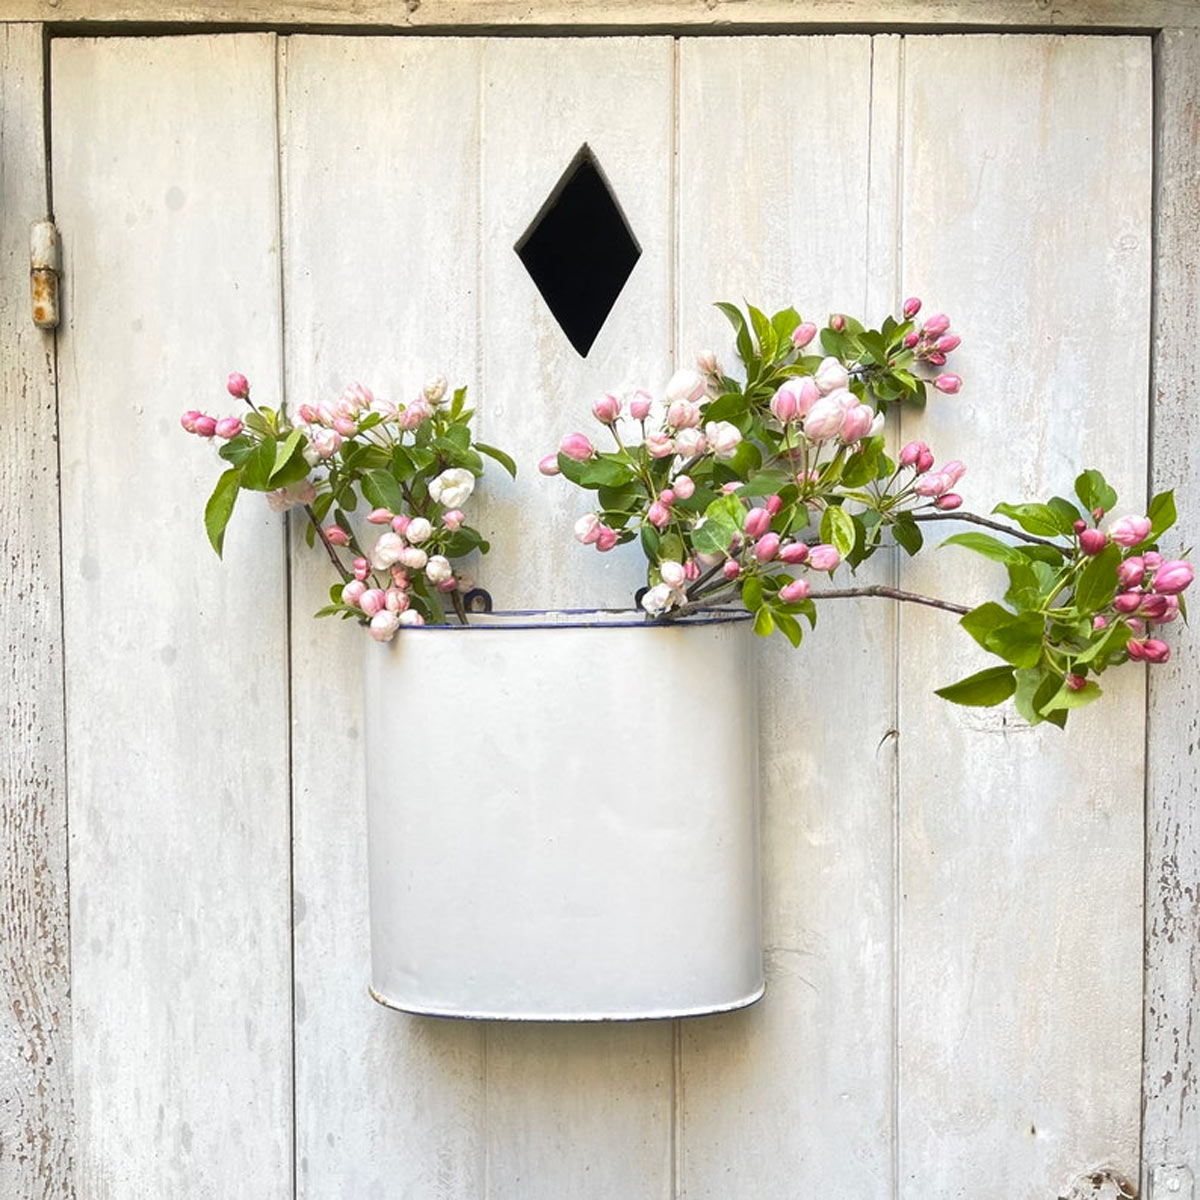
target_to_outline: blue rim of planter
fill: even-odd
[[[467,632],[474,630],[525,630],[603,628],[666,628],[688,626],[704,626],[749,621],[754,615],[744,609],[722,608],[701,609],[680,618],[651,620],[634,608],[597,608],[530,610],[504,610],[468,615],[469,623],[465,625],[456,622],[405,627],[400,631],[403,637],[419,631],[430,632],[448,631]],[[567,618],[560,620],[530,620],[511,623],[497,618],[531,618],[553,616]],[[582,619],[600,615],[617,617],[626,616],[624,620]]]

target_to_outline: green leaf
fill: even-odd
[[[463,386],[458,388],[454,391],[451,405],[449,411],[449,416],[451,420],[455,420],[459,418],[464,409],[467,392],[467,387]]]
[[[801,322],[801,316],[794,307],[788,307],[774,314],[770,320],[777,336],[779,345],[784,346],[789,344],[793,333]]]
[[[1039,709],[1044,715],[1059,710],[1074,710],[1085,706],[1100,698],[1102,692],[1096,681],[1088,680],[1082,689],[1072,690],[1064,680],[1057,692],[1045,703]]]
[[[255,452],[259,443],[243,433],[226,442],[219,448],[218,453],[221,458],[234,466],[241,467]]]
[[[955,683],[936,690],[935,694],[951,702],[966,706],[992,706],[1002,702],[1014,693],[1016,686],[1013,666],[1004,666],[985,669]]]
[[[646,523],[641,526],[640,534],[642,547],[647,558],[653,562],[658,561],[659,557],[658,553],[660,542],[659,532],[650,523]]]
[[[923,536],[919,527],[915,520],[907,513],[900,513],[891,525],[892,532],[896,542],[911,556],[915,555],[923,546]]]
[[[291,432],[283,443],[276,443],[275,450],[274,464],[268,478],[269,485],[273,488],[282,487],[297,482],[308,474],[309,468],[303,456],[307,441],[302,432],[297,429]]]
[[[1177,516],[1173,491],[1167,491],[1155,495],[1150,504],[1147,515],[1151,522],[1151,528],[1147,541],[1154,542],[1175,524]]]
[[[1098,508],[1107,512],[1116,505],[1118,498],[1117,493],[1108,484],[1101,472],[1094,469],[1089,469],[1076,478],[1075,486],[1076,494],[1089,514]]]
[[[224,533],[233,512],[240,486],[240,471],[236,468],[231,468],[222,473],[206,505],[205,512],[205,526],[209,540],[218,556],[222,557]]]
[[[746,483],[739,491],[739,495],[749,498],[753,498],[769,496],[777,493],[793,479],[794,475],[784,471],[772,469],[768,470],[754,471]]]
[[[579,486],[590,489],[597,489],[601,487],[621,487],[633,480],[634,476],[633,470],[621,460],[601,455],[580,463],[559,452],[558,463],[562,474],[569,480]]]
[[[394,513],[401,512],[405,503],[401,488],[392,475],[384,470],[373,470],[364,473],[361,482],[363,497],[374,507],[384,508]]]
[[[770,321],[763,312],[751,305],[747,305],[761,357],[766,360],[773,358],[778,347],[778,337]]]
[[[821,521],[821,536],[823,541],[833,545],[842,557],[847,557],[853,549],[856,541],[856,532],[852,517],[840,506],[831,506],[826,509]]]
[[[276,442],[272,439],[266,439],[259,444],[253,455],[248,458],[241,469],[241,487],[248,490],[261,491],[271,490],[269,480],[276,463]]]
[[[704,409],[704,420],[709,421],[728,421],[735,422],[748,412],[750,404],[749,398],[741,391],[725,393],[717,397],[706,405]]]
[[[1041,710],[1043,705],[1054,695],[1064,678],[1061,673],[1042,664],[1034,668],[1016,670],[1016,690],[1014,696],[1014,703],[1019,714],[1031,725],[1038,725],[1046,719]]]
[[[961,545],[996,561],[1009,564],[1023,564],[1028,561],[1017,549],[988,534],[972,532],[966,532],[950,536],[942,542],[940,546]]]
[[[959,624],[983,647],[987,649],[987,637],[997,629],[1011,621],[1015,614],[996,602],[988,602],[970,611],[960,619]]]
[[[1095,640],[1084,650],[1074,657],[1074,663],[1085,666],[1097,660],[1103,662],[1112,655],[1121,651],[1132,635],[1130,628],[1123,622],[1118,621],[1110,624],[1104,632],[1103,636]]]
[[[1072,525],[1075,518],[1067,519],[1048,505],[1037,503],[1031,503],[1016,505],[1002,503],[995,506],[993,512],[1012,518],[1027,532],[1041,536],[1070,535],[1073,531]]]
[[[1094,612],[1105,607],[1112,599],[1118,587],[1117,572],[1122,557],[1120,547],[1110,542],[1099,554],[1091,559],[1083,570],[1076,585],[1073,602],[1074,606],[1081,614]]]
[[[1008,622],[994,628],[983,640],[986,649],[1016,666],[1025,668],[1035,666],[1041,658],[1045,628],[1045,618],[1039,613],[1024,613],[1011,618]]]
[[[493,446],[477,441],[475,445],[475,449],[496,461],[515,479],[517,474],[516,463],[507,453]]]
[[[754,349],[744,316],[735,305],[725,302],[717,302],[715,306],[726,316],[735,330],[737,351],[744,364],[749,364],[754,357]]]
[[[763,604],[763,583],[757,576],[752,575],[745,580],[742,590],[742,600],[745,608],[749,611],[754,611],[761,608]]]
[[[776,626],[787,638],[794,648],[798,648],[803,640],[803,632],[800,623],[792,616],[786,612],[775,609],[773,617]]]
[[[754,634],[765,637],[770,635],[775,630],[775,621],[770,609],[764,605],[758,609],[754,623]]]

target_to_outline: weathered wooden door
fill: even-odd
[[[904,420],[904,432],[965,460],[972,507],[1068,488],[1078,466],[1101,466],[1135,510],[1147,479],[1151,98],[1150,42],[1136,37],[991,36],[364,38],[251,34],[53,42],[53,196],[65,250],[66,323],[59,344],[78,1175],[83,1196],[652,1198],[998,1199],[1059,1196],[1096,1171],[1137,1178],[1139,1150],[1144,700],[1135,671],[1065,733],[1026,729],[1007,711],[948,710],[930,690],[968,671],[973,649],[947,617],[869,602],[828,609],[803,651],[760,646],[768,994],[756,1008],[719,1018],[605,1027],[490,1025],[406,1018],[369,1001],[357,630],[311,621],[328,585],[321,565],[264,507],[238,513],[220,565],[205,546],[200,514],[215,465],[176,425],[180,409],[221,407],[224,372],[244,370],[261,398],[322,399],[353,377],[399,396],[438,371],[474,389],[482,434],[517,453],[520,480],[489,479],[481,524],[497,534],[484,580],[503,607],[628,601],[641,571],[635,557],[590,555],[569,537],[577,500],[533,468],[602,390],[655,389],[705,345],[731,357],[715,299],[882,314],[913,291],[954,316],[965,391]],[[587,358],[570,347],[513,248],[582,144],[603,166],[642,253]],[[949,550],[911,564],[875,560],[872,577],[979,597],[989,572]],[[425,714],[414,696],[415,753],[436,753],[447,722],[469,732],[487,713]],[[681,783],[704,767],[702,747],[677,747]],[[613,743],[645,733],[636,712]]]

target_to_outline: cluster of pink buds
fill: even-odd
[[[950,318],[941,312],[931,316],[916,330],[906,335],[904,341],[905,348],[914,351],[917,360],[939,368],[945,365],[949,355],[961,345],[961,338],[950,330]],[[950,373],[941,373],[933,381],[934,387],[945,394],[955,394],[960,390],[962,382],[960,376]],[[921,299],[911,296],[904,303],[902,312],[906,320],[912,320],[921,309]]]
[[[918,496],[931,500],[934,507],[944,511],[951,511],[960,507],[963,501],[961,496],[952,490],[966,471],[966,467],[961,461],[953,460],[934,470],[934,455],[924,442],[915,441],[907,444],[901,450],[898,461],[901,468],[911,468],[918,477],[913,485],[913,490]]]
[[[836,438],[849,446],[877,433],[885,421],[882,413],[877,414],[849,390],[849,372],[839,359],[831,356],[824,358],[812,377],[794,377],[783,384],[769,402],[771,414],[785,426],[798,420],[804,434],[810,441],[818,443]]]
[[[617,544],[618,536],[615,530],[603,523],[596,513],[589,513],[580,517],[574,527],[575,538],[583,545],[593,545],[598,551],[607,552]]]
[[[1165,664],[1170,658],[1170,647],[1161,639],[1151,636],[1153,626],[1170,623],[1178,617],[1180,609],[1179,595],[1194,581],[1194,569],[1186,559],[1164,560],[1158,552],[1148,551],[1128,557],[1118,566],[1118,592],[1111,603],[1114,614],[1128,626],[1136,636],[1127,643],[1126,649],[1131,660]],[[1122,518],[1110,528],[1108,536],[1116,544],[1135,547],[1149,535],[1150,523],[1148,517]],[[1093,619],[1096,628],[1103,628],[1109,623],[1103,615]],[[1082,549],[1086,536],[1101,531],[1086,529],[1079,535]],[[1127,540],[1140,532],[1135,542]]]
[[[243,431],[243,423],[239,417],[231,416],[217,418],[196,410],[189,410],[181,416],[181,424],[185,431],[206,438],[216,437],[226,440],[236,437]],[[226,384],[227,390],[232,397],[249,402],[250,386],[245,376],[239,372],[229,373]]]

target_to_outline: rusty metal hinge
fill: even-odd
[[[59,323],[59,276],[60,264],[58,232],[53,221],[44,220],[32,224],[30,241],[32,318],[36,327],[44,329],[56,329]]]

